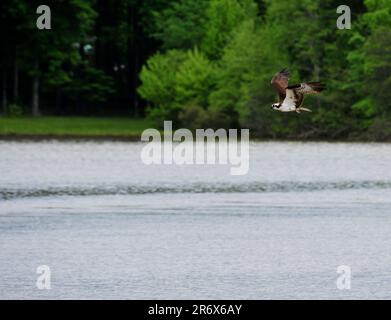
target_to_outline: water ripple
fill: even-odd
[[[60,186],[36,188],[0,188],[0,200],[6,200],[18,198],[44,197],[53,196],[83,196],[106,195],[132,195],[162,193],[172,194],[181,193],[252,193],[275,192],[296,192],[330,190],[369,189],[386,189],[391,188],[391,181],[353,181],[331,182],[258,182],[233,184],[225,183],[194,183],[183,185],[173,184],[155,185],[99,186]]]

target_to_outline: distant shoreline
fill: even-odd
[[[17,141],[24,142],[22,141],[31,142],[36,142],[53,140],[54,141],[123,141],[136,142],[141,140],[139,135],[120,136],[100,135],[76,135],[70,134],[72,135],[42,134],[0,134],[0,141],[14,141],[19,142]]]
[[[0,141],[45,141],[49,140],[56,141],[113,141],[136,142],[141,141],[141,135],[144,130],[156,127],[150,120],[143,118],[137,118],[124,117],[120,118],[90,117],[40,117],[36,118],[28,117],[0,117]],[[391,140],[375,140],[363,137],[343,139],[319,138],[263,138],[252,136],[250,131],[250,141],[257,142],[306,142],[355,143],[390,143]]]
[[[31,141],[54,140],[104,140],[135,141],[140,140],[141,133],[146,129],[154,126],[149,119],[124,117],[120,118],[98,117],[39,117],[35,118],[29,117],[0,117],[0,140],[18,141],[25,140]]]
[[[0,134],[0,141],[23,142],[35,142],[50,141],[69,142],[73,141],[78,142],[86,142],[90,141],[103,142],[141,142],[141,132],[140,135],[80,135],[66,134],[62,135],[54,134]],[[272,139],[268,138],[250,138],[250,142],[290,142],[313,143],[391,143],[391,141],[382,141],[359,139],[347,139],[343,140],[339,139],[286,139],[278,138]]]

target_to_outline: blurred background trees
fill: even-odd
[[[270,138],[324,138],[337,139],[361,137],[380,140],[391,139],[391,4],[388,0],[345,1],[352,11],[352,30],[338,30],[336,26],[338,0],[172,0],[74,0],[49,3],[52,13],[52,31],[41,31],[35,28],[37,1],[3,0],[0,5],[2,43],[0,57],[2,114],[99,115],[148,116],[161,126],[164,119],[175,121],[175,127],[249,127],[256,136]],[[292,74],[291,82],[323,80],[329,89],[321,95],[307,98],[305,104],[314,111],[311,115],[283,114],[271,111],[270,106],[275,100],[275,93],[270,85],[271,75],[287,66]]]

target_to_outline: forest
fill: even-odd
[[[173,120],[176,128],[249,128],[253,137],[268,139],[310,139],[391,141],[391,1],[385,0],[298,0],[71,0],[46,1],[51,10],[51,30],[39,30],[36,25],[38,6],[43,2],[32,0],[3,0],[0,4],[1,33],[0,60],[1,91],[0,118],[56,116],[145,118],[157,127],[161,127],[164,120]],[[327,84],[327,90],[318,95],[306,98],[304,106],[312,109],[314,113],[298,114],[292,113],[284,114],[271,110],[272,103],[276,102],[276,93],[270,84],[271,77],[283,68],[288,68],[292,74],[291,83],[319,80]],[[351,29],[337,29],[336,22],[338,18],[337,7],[342,4],[349,6],[351,11]]]

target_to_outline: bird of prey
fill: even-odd
[[[290,77],[290,73],[287,69],[283,69],[283,70],[273,76],[271,83],[275,88],[278,92],[279,102],[272,104],[272,109],[277,110],[281,112],[295,112],[299,113],[302,111],[312,112],[310,111],[312,110],[302,107],[305,94],[317,94],[326,89],[325,85],[319,82],[312,82],[302,83],[294,85],[288,86],[288,82]]]

